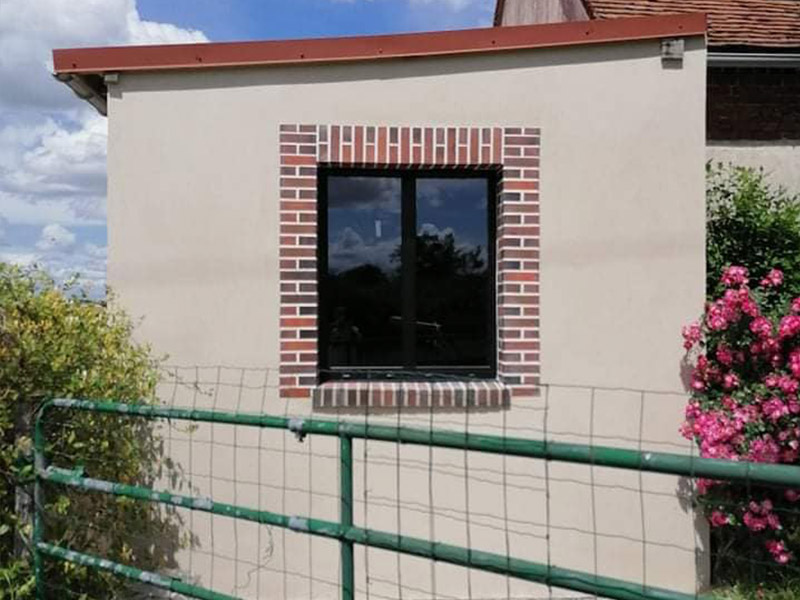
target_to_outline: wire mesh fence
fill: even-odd
[[[159,394],[164,412],[145,419],[135,410],[76,411],[74,406],[53,409],[43,421],[44,455],[39,499],[42,597],[82,598],[93,593],[127,598],[174,597],[296,598],[457,599],[586,597],[657,598],[703,595],[715,584],[725,585],[734,571],[741,581],[758,582],[776,572],[777,565],[738,542],[713,540],[699,505],[695,476],[736,480],[756,497],[756,490],[800,486],[795,467],[747,466],[697,459],[694,445],[678,434],[687,397],[682,393],[545,384],[537,397],[490,410],[468,404],[458,409],[366,406],[313,409],[307,402],[279,400],[279,375],[272,369],[172,366],[166,369]],[[121,440],[136,440],[144,467],[130,473],[120,466],[130,458],[101,447],[80,464],[46,440],[85,435],[95,427],[112,428]],[[343,517],[343,461],[350,474],[352,528]],[[341,548],[352,547],[352,582],[347,581],[348,558]],[[798,568],[780,564],[781,576],[791,580]],[[148,498],[141,488],[162,492]],[[224,423],[219,413],[238,415]],[[117,563],[139,571],[126,573]]]

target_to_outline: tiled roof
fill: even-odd
[[[584,0],[593,18],[602,19],[639,16],[649,16],[693,12],[705,12],[709,19],[708,43],[713,46],[745,46],[791,48],[800,46],[800,0]]]

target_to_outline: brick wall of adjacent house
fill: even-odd
[[[800,140],[800,69],[782,68],[732,68],[710,68],[708,74],[707,103],[707,137],[709,141],[754,140],[758,141],[777,140]]]

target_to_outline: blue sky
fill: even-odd
[[[173,0],[139,0],[139,8],[143,17],[153,20],[169,22],[185,28],[200,29],[213,40],[222,41],[249,39],[269,39],[388,33],[486,26],[490,24],[494,0]]]
[[[25,266],[37,264],[63,280],[78,271],[99,297],[104,291],[107,247],[106,230],[106,166],[107,122],[51,76],[51,49],[60,47],[299,38],[405,32],[490,26],[494,0],[19,0],[0,0],[0,133],[0,260]]]

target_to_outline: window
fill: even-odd
[[[495,198],[496,172],[491,170],[441,169],[412,170],[320,168],[319,173],[319,295],[320,367],[324,379],[371,377],[422,379],[438,374],[480,378],[495,376]]]

